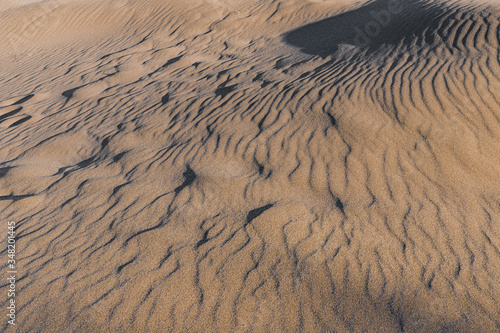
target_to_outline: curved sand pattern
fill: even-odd
[[[499,7],[496,3],[455,1],[370,1],[159,1],[52,1],[23,4],[8,2],[1,8],[0,65],[0,207],[3,220],[18,221],[17,332],[496,332],[500,331],[500,118]],[[391,7],[395,11],[365,45],[356,45],[356,32],[375,21],[372,13]]]

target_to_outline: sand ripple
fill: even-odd
[[[18,222],[18,332],[500,332],[500,108],[499,5],[485,2],[443,1],[294,1],[54,1],[4,5],[0,12],[0,24],[6,33],[0,37],[0,219]]]

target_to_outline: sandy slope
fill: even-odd
[[[122,0],[6,1],[0,5],[0,168],[0,205],[4,245],[7,219],[18,222],[17,332],[500,332],[500,78],[499,33],[500,4],[489,2],[393,0],[359,1]],[[389,13],[378,24],[373,13]],[[3,295],[0,299],[2,310],[8,305]],[[359,30],[372,35],[362,40]]]

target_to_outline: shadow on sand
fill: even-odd
[[[396,46],[401,43],[408,45],[415,43],[425,43],[429,44],[434,42],[435,35],[442,35],[443,31],[438,31],[440,21],[445,20],[440,26],[446,26],[446,8],[442,5],[430,4],[426,1],[412,0],[375,0],[357,9],[301,27],[285,34],[284,39],[288,44],[298,47],[305,53],[325,57],[335,53],[342,44],[354,45],[366,50],[371,53],[377,50],[383,45]]]

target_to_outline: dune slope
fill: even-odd
[[[500,332],[500,82],[499,32],[500,6],[494,2],[427,0],[324,1],[152,0],[53,0],[45,1],[8,1],[0,5],[0,98],[0,220],[17,222],[17,332]],[[6,225],[1,234],[6,245]],[[5,321],[1,329],[13,330]]]

